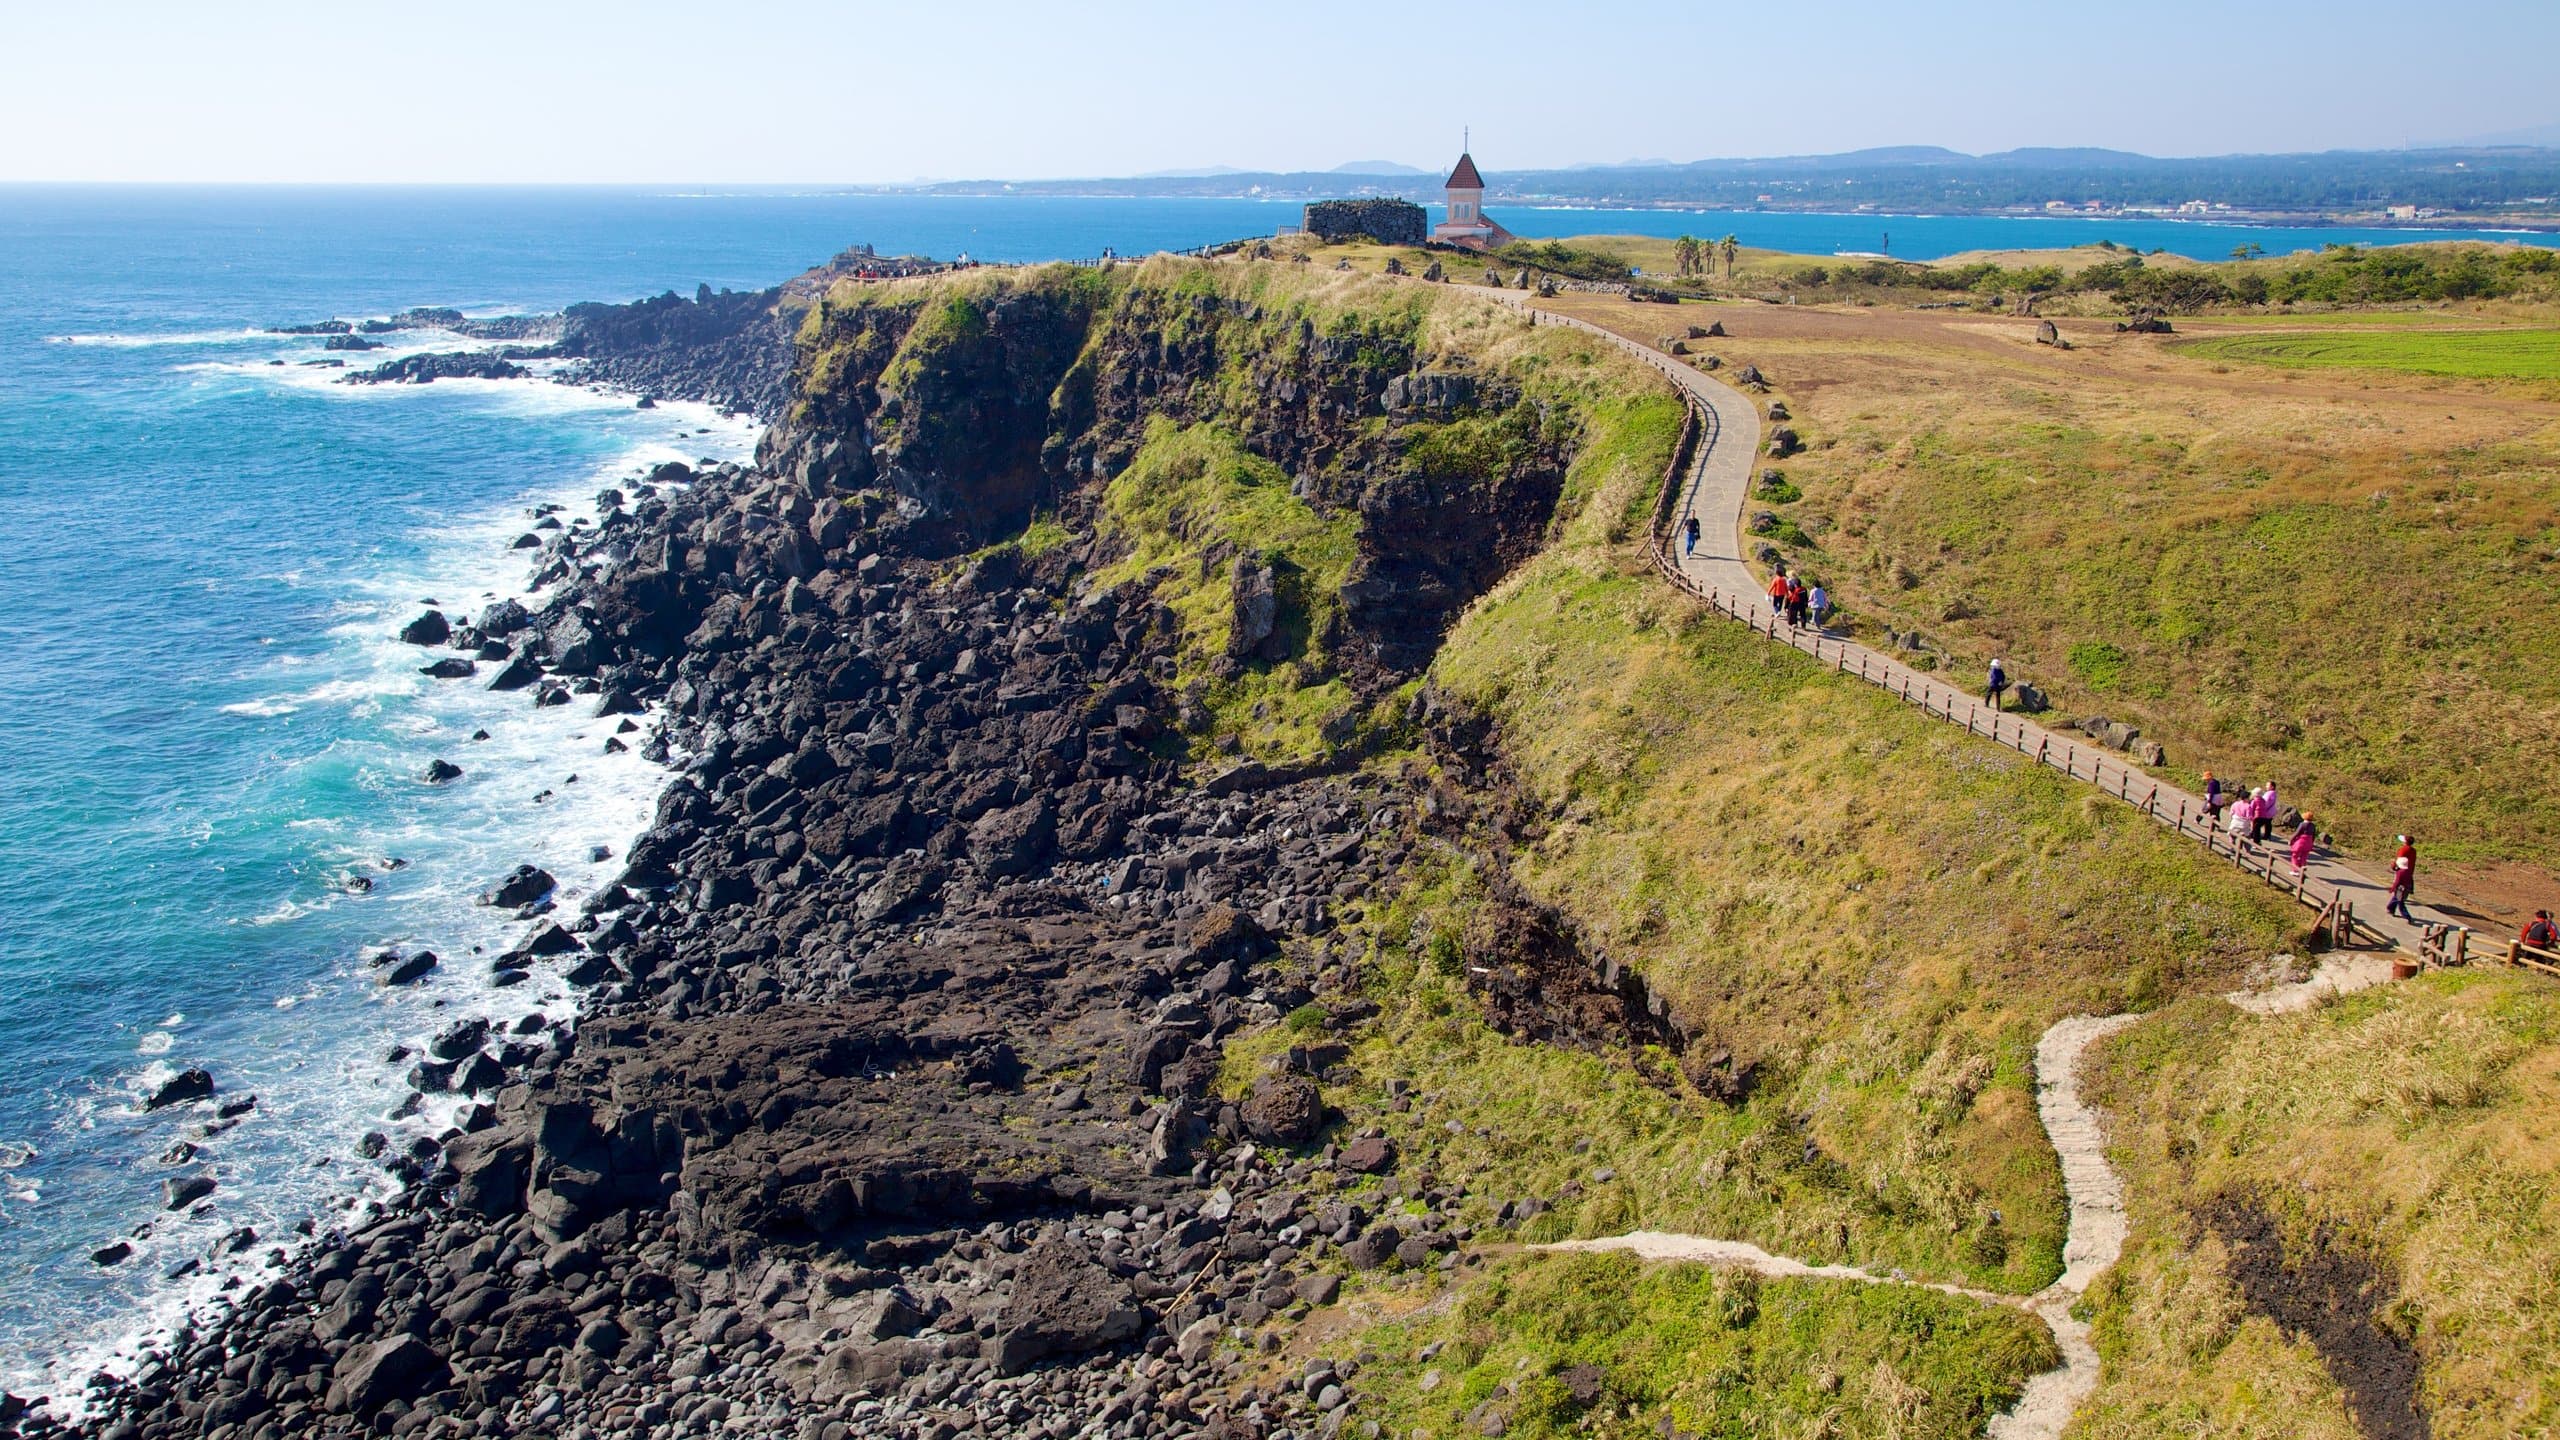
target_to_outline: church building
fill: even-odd
[[[1433,241],[1479,250],[1492,250],[1510,242],[1516,238],[1482,211],[1484,182],[1470,153],[1463,153],[1445,183],[1447,215],[1431,232]]]

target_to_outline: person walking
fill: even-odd
[[[2298,884],[2303,878],[2317,842],[2316,830],[2311,816],[2305,813],[2296,829],[2289,846],[2289,857],[2293,877]]]
[[[1696,516],[1692,515],[1685,520],[1683,529],[1684,539],[1684,557],[1694,554],[1701,532],[1700,522]]]
[[[1768,588],[1768,594],[1772,605],[1773,617],[1784,619],[1788,589],[1788,578],[1782,566],[1777,571]]]
[[[2414,920],[2408,907],[2413,892],[2417,858],[2415,849],[2410,837],[2404,834],[2397,837],[2398,847],[2392,860],[2389,899],[2385,910],[2405,920]]]
[[[2560,950],[2560,925],[2555,923],[2549,911],[2537,909],[2532,920],[2523,927],[2519,937],[2523,944],[2547,952]]]
[[[2250,837],[2253,842],[2265,842],[2271,840],[2273,810],[2272,806],[2273,788],[2271,783],[2253,792],[2248,803],[2250,819]]]
[[[1993,658],[1989,667],[1984,695],[1985,703],[1997,713],[2002,709],[2002,699],[2010,683],[2001,659]]]
[[[1810,617],[1815,628],[1819,629],[1824,626],[1830,603],[1825,589],[1817,581],[1808,591],[1808,605]]]
[[[2244,794],[2229,806],[2226,830],[2236,855],[2250,841],[2254,823],[2254,805]]]
[[[1789,624],[1793,626],[1802,626],[1805,622],[1808,603],[1808,593],[1799,576],[1790,580],[1786,604]]]
[[[2219,821],[2224,806],[2224,792],[2220,781],[2212,771],[2208,770],[2203,774],[2204,786],[2203,801],[2208,811]]]

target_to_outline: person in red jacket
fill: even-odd
[[[2387,911],[2405,920],[2414,919],[2408,908],[2414,885],[2416,854],[2411,838],[2405,834],[2397,837],[2399,844],[2393,858]]]
[[[1773,615],[1783,619],[1785,613],[1789,588],[1789,580],[1782,566],[1769,585],[1767,592],[1772,604]]]
[[[2523,927],[2520,937],[2524,944],[2545,951],[2560,950],[2560,926],[2556,926],[2548,910],[2537,910],[2532,920]]]

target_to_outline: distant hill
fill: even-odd
[[[1591,165],[1543,170],[1502,170],[1487,164],[1488,201],[1691,208],[1926,211],[1961,214],[2039,209],[2056,200],[2070,206],[2173,207],[2193,200],[2243,211],[2315,214],[2371,211],[2409,204],[2455,214],[2545,210],[2560,224],[2560,147],[2498,143],[2405,150],[2170,158],[2088,147],[2031,147],[1978,156],[1934,146],[1883,147],[1835,154]],[[1440,172],[1384,161],[1354,161],[1327,171],[1258,172],[1224,169],[1113,179],[951,182],[894,189],[916,194],[1032,193],[1144,197],[1257,197],[1293,200],[1386,195],[1436,200]]]

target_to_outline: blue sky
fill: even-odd
[[[0,52],[0,180],[827,183],[956,177],[1112,175],[1191,167],[1324,168],[1353,159],[1445,164],[1469,124],[1487,168],[1834,151],[1883,144],[1938,144],[1976,152],[2022,145],[2101,145],[2172,155],[2396,146],[2551,127],[2560,122],[2560,5],[2547,0],[2126,5],[1625,3],[1342,3],[832,4],[785,0],[690,6],[645,0],[329,0],[325,3],[12,3]]]

